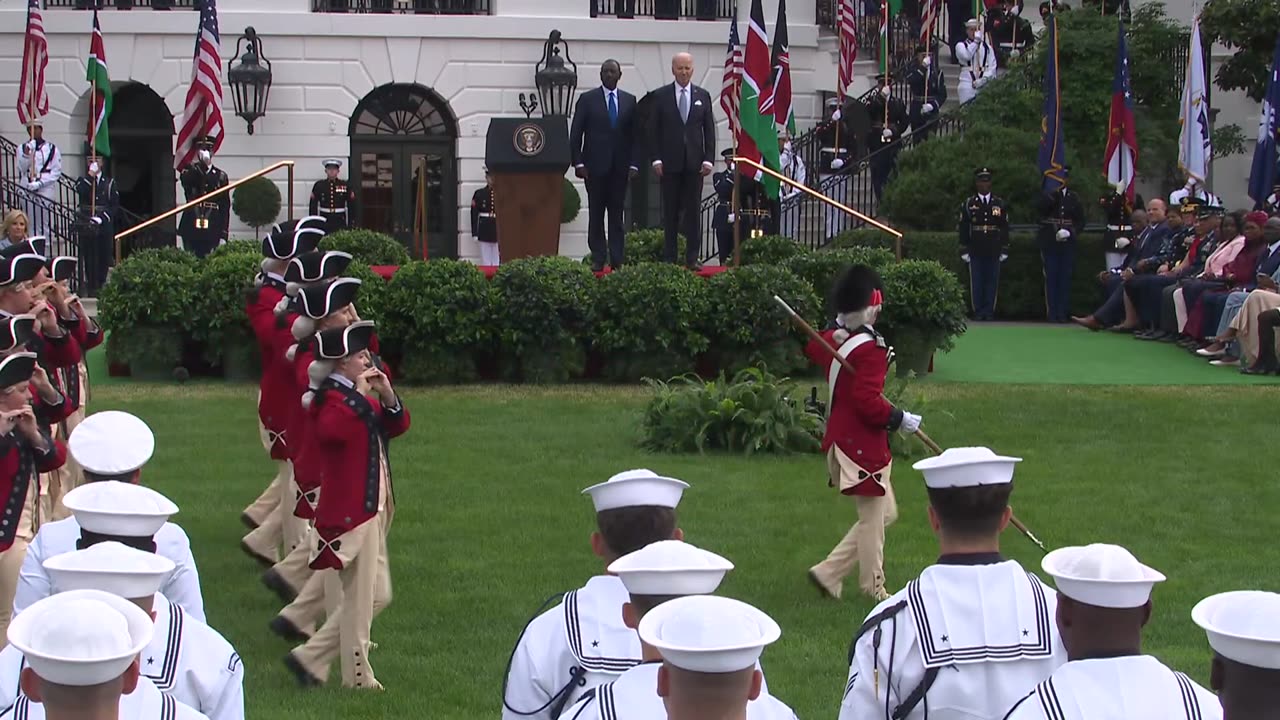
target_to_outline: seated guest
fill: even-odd
[[[1185,327],[1190,308],[1194,307],[1201,294],[1206,291],[1226,287],[1222,277],[1228,265],[1239,253],[1246,241],[1243,232],[1244,214],[1241,210],[1223,216],[1220,228],[1216,235],[1219,241],[1206,260],[1204,271],[1194,278],[1178,284],[1172,294],[1174,321],[1171,327],[1164,328],[1168,332],[1178,334]],[[1178,344],[1189,346],[1199,346],[1198,339],[1181,336]]]
[[[1205,328],[1216,329],[1228,295],[1234,287],[1245,285],[1255,279],[1266,247],[1262,228],[1267,219],[1264,213],[1256,211],[1246,216],[1244,228],[1246,241],[1242,250],[1225,268],[1220,278],[1223,288],[1204,292],[1190,312],[1183,332],[1190,337],[1200,339],[1205,338]]]
[[[1256,325],[1258,329],[1258,354],[1254,363],[1241,369],[1241,374],[1252,375],[1280,374],[1280,365],[1277,361],[1277,356],[1275,344],[1276,327],[1280,325],[1280,306],[1260,312],[1256,317]]]
[[[1235,342],[1236,332],[1235,320],[1247,298],[1255,289],[1264,288],[1279,292],[1280,284],[1280,217],[1268,218],[1263,229],[1264,241],[1268,246],[1253,282],[1236,289],[1228,296],[1222,317],[1219,323],[1217,334],[1212,345],[1197,351],[1198,355],[1211,359],[1215,365],[1239,365],[1239,344]]]
[[[1214,227],[1214,217],[1207,207],[1202,214],[1200,205],[1186,201],[1181,207],[1182,229],[1171,236],[1169,241],[1153,261],[1158,264],[1154,273],[1137,275],[1125,282],[1125,290],[1138,312],[1140,325],[1144,330],[1134,336],[1140,339],[1155,340],[1163,337],[1167,334],[1159,326],[1160,313],[1164,291],[1181,280],[1199,273],[1203,267],[1195,262],[1200,246],[1209,241]]]
[[[1138,265],[1155,257],[1168,230],[1162,222],[1153,226],[1148,225],[1148,212],[1137,208],[1130,217],[1133,240],[1127,246],[1127,253],[1115,253],[1124,258],[1122,262],[1099,274],[1098,279],[1103,288],[1106,300],[1092,315],[1083,317],[1072,317],[1073,322],[1095,331],[1107,327],[1120,331],[1132,331],[1137,325],[1136,310],[1127,302],[1123,287],[1124,282],[1133,276]],[[1151,204],[1160,206],[1154,213],[1163,219],[1163,200],[1153,200]]]

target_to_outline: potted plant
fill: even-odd
[[[964,293],[956,277],[935,261],[906,260],[881,269],[885,303],[877,328],[883,332],[895,348],[899,377],[913,373],[922,377],[927,373],[933,354],[938,350],[949,351],[954,345],[954,339],[966,330]]]
[[[268,178],[260,176],[246,182],[232,192],[232,210],[241,221],[255,229],[255,235],[259,234],[259,228],[275,223],[281,209],[282,200],[279,188]]]

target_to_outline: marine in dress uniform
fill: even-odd
[[[549,599],[545,606],[558,598],[559,604],[535,616],[524,628],[514,648],[504,682],[502,720],[530,718],[554,720],[589,689],[610,681],[642,662],[640,642],[635,632],[623,622],[622,608],[630,599],[622,580],[612,575],[598,575],[576,590]],[[623,472],[582,492],[592,497],[598,527],[591,540],[592,550],[607,563],[656,542],[684,537],[677,525],[676,510],[687,484],[642,468]]]
[[[58,202],[59,183],[62,173],[62,155],[55,144],[43,138],[43,118],[33,118],[28,124],[29,140],[17,148],[16,157],[17,182],[28,191],[23,204],[30,223],[29,233],[36,236],[47,236],[52,230],[53,208]]]
[[[474,192],[471,204],[471,226],[473,238],[478,242],[481,256],[481,266],[497,267],[500,263],[497,227],[497,216],[495,194],[492,176],[486,166],[485,171],[486,185]]]
[[[386,543],[394,509],[394,492],[388,454],[388,441],[407,432],[411,418],[384,372],[376,367],[368,349],[374,336],[373,322],[357,322],[349,326],[322,330],[315,336],[315,359],[310,370],[313,377],[328,373],[309,404],[313,417],[314,449],[319,452],[318,466],[324,467],[314,524],[311,568],[337,571],[341,587],[340,608],[308,642],[290,652],[285,663],[304,686],[326,681],[333,647],[323,637],[339,632],[338,654],[345,688],[382,689],[368,658],[373,618],[391,601],[391,581]]]
[[[73,431],[68,442],[68,453],[82,468],[87,483],[70,492],[64,500],[72,517],[42,524],[27,550],[16,595],[12,604],[15,615],[53,593],[51,581],[43,566],[44,561],[106,537],[137,547],[149,549],[173,562],[176,567],[165,579],[160,588],[168,599],[182,608],[189,617],[204,622],[205,615],[198,571],[187,534],[167,518],[179,509],[160,493],[138,484],[142,468],[154,451],[154,437],[149,427],[139,418],[123,411],[103,411],[89,416]],[[149,508],[159,515],[162,508],[168,511],[154,531],[141,536],[115,537],[117,527],[98,509],[108,502],[127,509]]]
[[[852,161],[857,145],[857,138],[853,125],[836,98],[826,100],[826,121],[818,129],[821,146],[818,167],[819,189],[828,196],[848,204],[851,182],[846,166]],[[846,213],[822,202],[825,221],[825,240],[832,240],[847,228]],[[839,176],[839,180],[831,180]]]
[[[1249,720],[1272,717],[1280,706],[1280,594],[1260,591],[1233,591],[1210,596],[1196,605],[1192,612],[1192,620],[1206,631],[1208,642],[1214,654],[1212,661],[1210,683],[1221,703],[1223,720]]]
[[[955,46],[955,52],[961,68],[957,88],[957,95],[962,105],[973,99],[979,90],[994,78],[998,72],[995,52],[980,29],[978,20],[974,18],[967,21],[965,25],[967,36]]]
[[[252,557],[274,563],[281,544],[290,549],[298,538],[286,538],[285,527],[291,514],[290,509],[292,471],[287,426],[301,393],[294,381],[292,366],[284,357],[285,350],[295,342],[290,330],[297,317],[286,312],[289,289],[284,273],[290,260],[300,254],[314,251],[325,235],[323,218],[314,215],[277,225],[262,240],[262,269],[246,301],[246,312],[258,346],[263,370],[260,378],[258,401],[259,434],[264,448],[276,465],[277,471],[267,489],[242,512],[241,520],[251,531],[242,538],[241,548]]]
[[[1066,653],[1054,623],[1057,601],[1052,591],[1017,562],[1000,555],[999,536],[1010,520],[1009,500],[1017,458],[999,456],[987,448],[953,448],[912,466],[923,474],[929,501],[929,519],[940,544],[940,558],[898,593],[876,606],[858,630],[850,647],[850,669],[839,716],[840,720],[890,717],[901,720],[996,718],[1066,661]]]
[[[1033,44],[1035,36],[1030,23],[1020,17],[1021,10],[1009,0],[1002,0],[1001,4],[989,12],[987,19],[987,27],[989,38],[995,49],[998,70],[1007,68],[1011,60],[1018,58]]]
[[[809,578],[821,591],[835,598],[841,597],[844,578],[858,565],[860,589],[877,600],[888,597],[883,570],[884,531],[898,516],[891,479],[892,463],[888,433],[897,430],[913,434],[920,426],[921,417],[892,406],[882,395],[884,382],[893,358],[893,350],[873,328],[882,306],[880,279],[872,268],[854,265],[837,281],[833,295],[837,316],[834,328],[822,332],[822,339],[858,370],[851,378],[815,338],[804,349],[812,363],[828,367],[828,414],[821,448],[827,455],[829,485],[854,500],[858,520],[823,561],[809,569]]]
[[[726,573],[733,568],[732,563],[720,556],[677,540],[655,542],[610,564],[608,571],[622,579],[631,600],[622,607],[623,618],[628,627],[637,628],[644,615],[663,603],[679,597],[714,594]],[[657,691],[657,677],[662,657],[655,648],[641,642],[643,662],[621,674],[616,680],[590,689],[576,704],[561,715],[561,720],[648,720],[665,716],[666,710]],[[768,695],[763,679],[761,694],[747,705],[746,720],[795,720],[795,713],[784,704]]]
[[[217,246],[228,239],[231,203],[230,192],[225,192],[183,212],[178,231],[186,248],[198,257],[204,258]],[[197,141],[198,159],[182,171],[180,180],[187,202],[229,185],[228,175],[213,164],[212,154],[214,143],[212,138],[206,137]]]
[[[313,185],[309,202],[309,215],[324,217],[324,229],[328,234],[347,229],[350,225],[349,217],[354,210],[355,193],[348,181],[338,177],[342,164],[342,160],[332,158],[324,160],[325,179],[319,180]]]
[[[93,155],[88,158],[87,174],[78,179],[75,186],[78,202],[78,245],[84,264],[86,291],[96,291],[104,284],[114,252],[115,220],[119,207],[119,193],[114,180],[103,173],[102,157]]]
[[[883,73],[876,76],[880,91],[867,102],[867,111],[872,125],[868,137],[868,159],[870,166],[873,192],[878,203],[885,185],[895,169],[897,156],[901,147],[900,141],[908,126],[909,119],[902,99],[891,97],[891,75]]]
[[[947,102],[947,94],[945,74],[941,68],[935,68],[933,55],[929,46],[924,44],[918,44],[915,49],[916,57],[908,72],[907,81],[911,92],[910,107],[910,121],[913,137],[920,141],[927,139],[933,130],[933,126],[940,116],[941,107]]]
[[[149,645],[155,633],[150,617],[137,605],[107,593],[87,590],[67,593],[42,601],[24,618],[11,626],[7,635],[10,646],[27,667],[21,669],[20,681],[24,694],[32,700],[43,704],[45,715],[52,720],[67,720],[89,716],[116,717],[122,697],[136,690],[140,671],[140,653]]]
[[[1055,191],[1042,193],[1039,204],[1040,220],[1037,236],[1040,247],[1045,282],[1046,314],[1048,321],[1054,323],[1068,323],[1070,318],[1071,284],[1075,266],[1079,234],[1083,231],[1085,220],[1084,208],[1077,194],[1066,185],[1069,167],[1062,170],[1063,186]]]
[[[1120,183],[1099,200],[1104,213],[1106,225],[1103,240],[1106,262],[1106,269],[1120,268],[1125,264],[1128,257],[1134,250],[1134,230],[1132,222],[1133,209],[1126,193],[1127,186]]]
[[[1001,264],[1008,259],[1009,245],[1009,217],[1002,199],[991,193],[992,172],[983,166],[975,172],[976,194],[968,198],[961,207],[958,230],[961,258],[969,267],[971,300],[975,319],[981,321],[993,321],[997,303]]]
[[[1058,590],[1057,625],[1070,659],[1009,710],[1005,720],[1218,720],[1223,717],[1218,698],[1182,673],[1172,670],[1154,657],[1141,653],[1142,632],[1151,615],[1151,594],[1154,584],[1165,581],[1165,576],[1139,562],[1129,551],[1116,545],[1096,544],[1087,546],[1061,548],[1046,555],[1041,566],[1054,580]]]
[[[642,642],[658,651],[663,661],[657,672],[657,692],[663,698],[667,720],[698,720],[711,717],[750,717],[749,704],[761,696],[764,679],[757,665],[763,650],[779,638],[782,632],[776,622],[763,612],[741,601],[708,595],[694,595],[669,601],[648,612],[640,622],[638,630]]]

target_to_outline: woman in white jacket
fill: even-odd
[[[967,38],[956,44],[956,55],[962,67],[958,82],[957,91],[961,105],[974,98],[979,90],[997,75],[996,55],[980,28],[980,22],[977,18],[966,21]]]

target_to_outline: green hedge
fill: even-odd
[[[326,250],[335,250],[350,253],[356,261],[377,266],[398,266],[407,264],[411,259],[408,251],[403,244],[388,235],[365,229],[349,229],[327,235],[320,243],[320,248]]]
[[[413,383],[442,383],[475,381],[478,377],[477,356],[493,342],[494,296],[490,284],[476,265],[456,260],[438,260],[430,262],[411,263],[400,268],[387,286],[385,298],[387,307],[396,309],[388,314],[379,329],[379,336],[401,346],[402,361],[399,369],[403,380]]]
[[[694,367],[697,357],[710,347],[707,328],[712,302],[708,283],[682,267],[667,263],[641,263],[628,265],[603,277],[598,283],[591,303],[596,315],[592,341],[594,349],[603,357],[605,377],[616,380],[638,380],[645,377],[670,378],[687,372]]]

